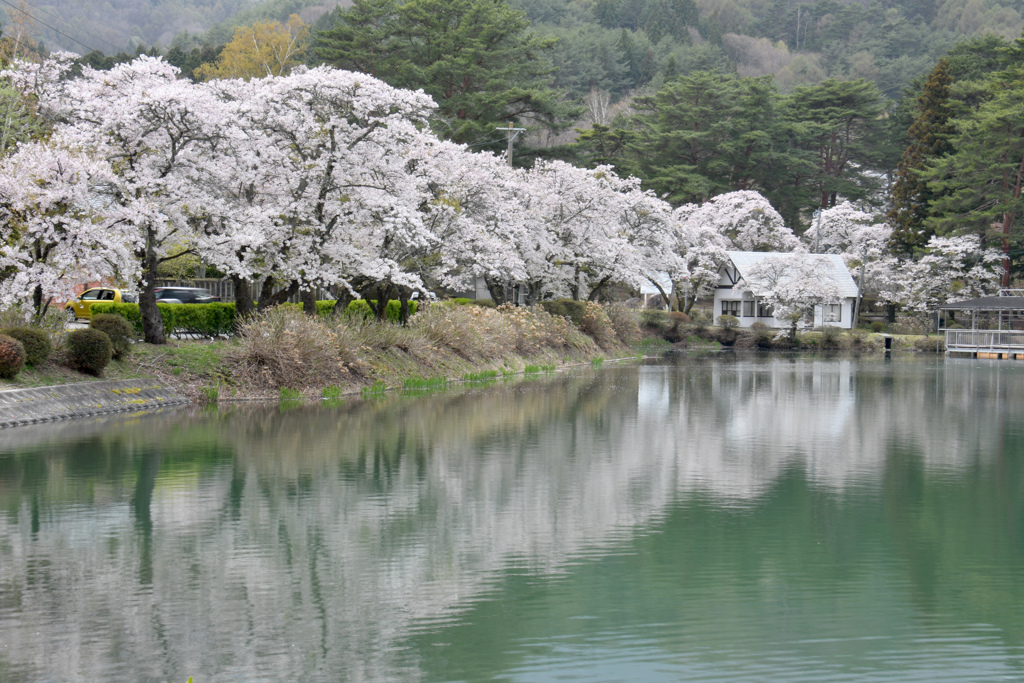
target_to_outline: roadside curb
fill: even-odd
[[[0,391],[0,428],[131,411],[145,411],[175,405],[190,404],[189,400],[158,380],[149,379],[90,382]]]

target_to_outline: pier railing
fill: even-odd
[[[946,330],[946,347],[949,352],[972,352],[983,351],[1024,353],[1024,331],[968,330]]]

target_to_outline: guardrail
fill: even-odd
[[[946,330],[946,345],[947,351],[975,352],[977,351],[1016,352],[1024,353],[1024,331],[968,330]]]

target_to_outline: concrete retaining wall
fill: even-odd
[[[167,406],[185,404],[190,402],[157,380],[127,380],[125,381],[87,382],[56,386],[0,391],[0,428],[56,420],[78,418],[119,412],[144,411]]]

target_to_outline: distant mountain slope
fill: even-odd
[[[267,0],[260,2],[253,0],[24,0],[23,9],[37,19],[32,32],[49,49],[64,49],[83,54],[95,49],[108,54],[134,49],[138,44],[170,46],[176,37],[204,35],[211,30],[208,41],[222,43],[230,39],[234,26],[247,25],[261,19],[283,19],[292,13],[299,13],[308,24],[338,4],[338,0]],[[0,19],[5,29],[20,12],[4,4]],[[20,0],[11,0],[16,6]]]

